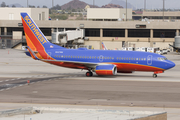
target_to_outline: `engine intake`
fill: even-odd
[[[108,65],[100,65],[96,66],[96,67],[95,71],[97,75],[103,75],[101,76],[110,75],[116,75],[117,73],[117,67],[114,65],[106,64]]]

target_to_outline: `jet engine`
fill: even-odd
[[[97,75],[105,76],[106,75],[116,75],[117,73],[117,67],[115,65],[107,64],[108,65],[104,64],[106,65],[100,65],[96,66],[96,67],[95,71]]]

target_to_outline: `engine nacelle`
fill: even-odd
[[[100,65],[96,66],[96,67],[95,71],[97,75],[103,75],[101,76],[110,75],[116,75],[117,73],[117,67],[114,65],[106,64],[108,65]]]

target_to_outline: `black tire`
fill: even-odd
[[[93,76],[93,74],[94,73],[90,72],[90,76]]]
[[[157,74],[153,74],[153,78],[157,78]]]
[[[90,72],[86,72],[86,77],[90,77]]]
[[[89,77],[93,76],[93,73],[91,72],[86,72],[86,76]]]

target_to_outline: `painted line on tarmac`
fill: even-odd
[[[62,76],[64,77],[60,76],[62,77],[53,78],[45,80],[34,82],[29,83],[31,84],[38,83],[46,81],[50,81],[55,80],[53,81],[58,81],[58,79],[69,78],[78,77],[79,76],[83,76],[81,75],[76,75],[72,76]],[[29,85],[27,82],[26,84],[22,84],[14,86],[15,87],[10,87],[6,89],[1,89],[0,91],[8,90],[18,88],[16,87],[20,87],[24,85]],[[30,78],[34,77],[38,77],[37,74],[36,76],[32,76],[24,78],[19,78],[15,79],[5,80],[4,81],[10,81],[22,79]],[[50,74],[53,75],[60,75],[58,74]],[[46,75],[42,75],[40,76],[44,76]],[[70,74],[68,73],[67,73],[65,74]],[[0,82],[4,82],[2,81],[0,81]],[[48,73],[47,75],[49,75]]]

